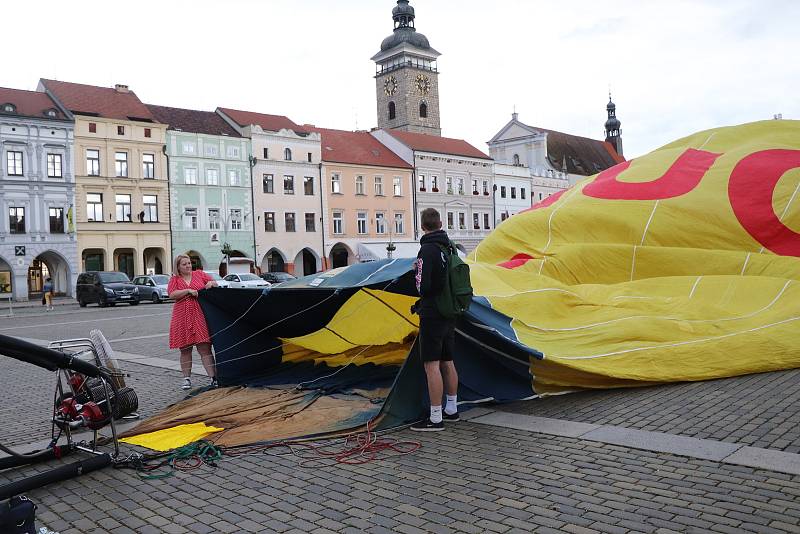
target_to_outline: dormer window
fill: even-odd
[[[16,106],[10,103],[7,103],[3,105],[3,112],[8,113],[14,113],[16,110]]]
[[[56,118],[57,114],[57,111],[54,109],[49,109],[45,111],[45,115],[50,118]]]

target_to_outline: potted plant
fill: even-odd
[[[433,193],[438,193],[439,191],[439,189],[435,187],[431,189]]]

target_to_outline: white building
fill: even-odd
[[[75,208],[75,183],[72,171],[74,134],[73,124],[46,94],[39,92],[0,88],[0,145],[2,149],[2,166],[0,180],[0,295],[12,295],[15,300],[41,299],[43,285],[48,277],[52,278],[56,294],[73,296],[78,272],[76,235],[73,220]]]

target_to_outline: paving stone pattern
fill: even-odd
[[[800,369],[699,382],[672,384],[650,387],[580,392],[501,406],[502,411],[588,423],[610,425],[710,439],[800,454],[800,375]]]
[[[421,435],[406,430],[394,436],[421,440],[423,446],[416,454],[394,457],[363,465],[320,465],[303,467],[299,457],[259,455],[227,459],[216,469],[208,468],[162,480],[144,481],[131,472],[108,469],[28,493],[39,505],[39,523],[64,534],[81,533],[284,532],[340,533],[429,532],[570,533],[619,532],[797,532],[800,528],[800,477],[779,474],[565,438],[556,438],[464,422],[450,425],[446,433]]]

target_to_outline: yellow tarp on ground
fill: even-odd
[[[512,318],[511,324],[521,343],[545,353],[544,361],[531,361],[535,392],[544,393],[704,379],[799,367],[800,363],[800,121],[766,121],[702,132],[670,144],[635,161],[622,163],[504,222],[470,255],[474,293],[487,297],[493,308]]]
[[[157,451],[168,451],[202,439],[214,433],[223,431],[225,429],[212,426],[208,426],[204,423],[193,423],[191,424],[183,424],[169,428],[148,433],[140,434],[135,436],[122,438],[120,441],[128,444],[137,445]]]

